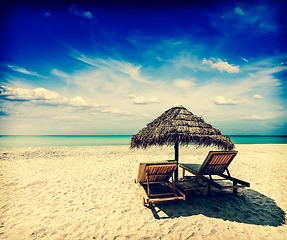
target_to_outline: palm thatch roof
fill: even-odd
[[[176,106],[166,111],[160,116],[150,123],[138,133],[132,136],[131,143],[131,148],[145,148],[154,145],[159,145],[161,146],[165,144],[170,145],[180,144],[183,145],[187,145],[192,143],[199,146],[215,146],[220,149],[227,150],[231,150],[235,147],[231,140],[227,137],[221,134],[221,133],[218,129],[214,128],[209,124],[205,122],[202,118],[195,115],[182,106]]]

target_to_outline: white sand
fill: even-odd
[[[233,176],[251,183],[251,188],[240,189],[237,197],[230,194],[223,194],[212,197],[206,197],[204,193],[188,200],[160,204],[154,207],[149,208],[142,206],[142,197],[139,187],[133,181],[132,177],[134,168],[140,161],[173,159],[174,151],[173,147],[153,147],[147,150],[130,150],[128,146],[84,147],[4,148],[0,148],[0,239],[121,239],[287,239],[287,225],[283,224],[287,210],[287,145],[237,145],[238,154],[229,168]],[[210,148],[195,148],[190,146],[180,148],[180,162],[191,163],[202,163]]]

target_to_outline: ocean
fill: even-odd
[[[130,145],[131,135],[0,135],[0,147],[35,147],[58,146],[94,146],[117,145]],[[230,139],[236,144],[287,144],[287,136],[285,135],[248,135],[229,135]]]

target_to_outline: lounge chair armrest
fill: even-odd
[[[248,187],[250,187],[250,183],[246,182],[236,178],[223,174],[217,174],[220,176],[224,178],[240,184],[244,185]]]
[[[207,182],[207,183],[212,185],[219,189],[222,189],[222,186],[219,184],[210,179],[207,179],[209,178],[202,176],[204,175],[199,174],[195,171],[189,168],[182,165],[178,165],[182,168],[191,173]]]

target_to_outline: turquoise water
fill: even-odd
[[[130,145],[131,135],[27,135],[23,135],[19,136],[13,135],[2,135],[0,138],[0,147],[31,147],[54,146],[93,146],[116,145]],[[287,144],[287,136],[257,136],[239,135],[233,135],[229,136],[235,144]]]
[[[53,146],[93,146],[116,145],[130,145],[130,141],[131,137],[130,135],[27,135],[16,136],[14,135],[2,135],[0,138],[0,147],[30,147]]]
[[[234,143],[235,144],[287,144],[287,136],[283,135],[277,136],[279,135],[274,136],[268,135],[231,135],[230,138]]]

